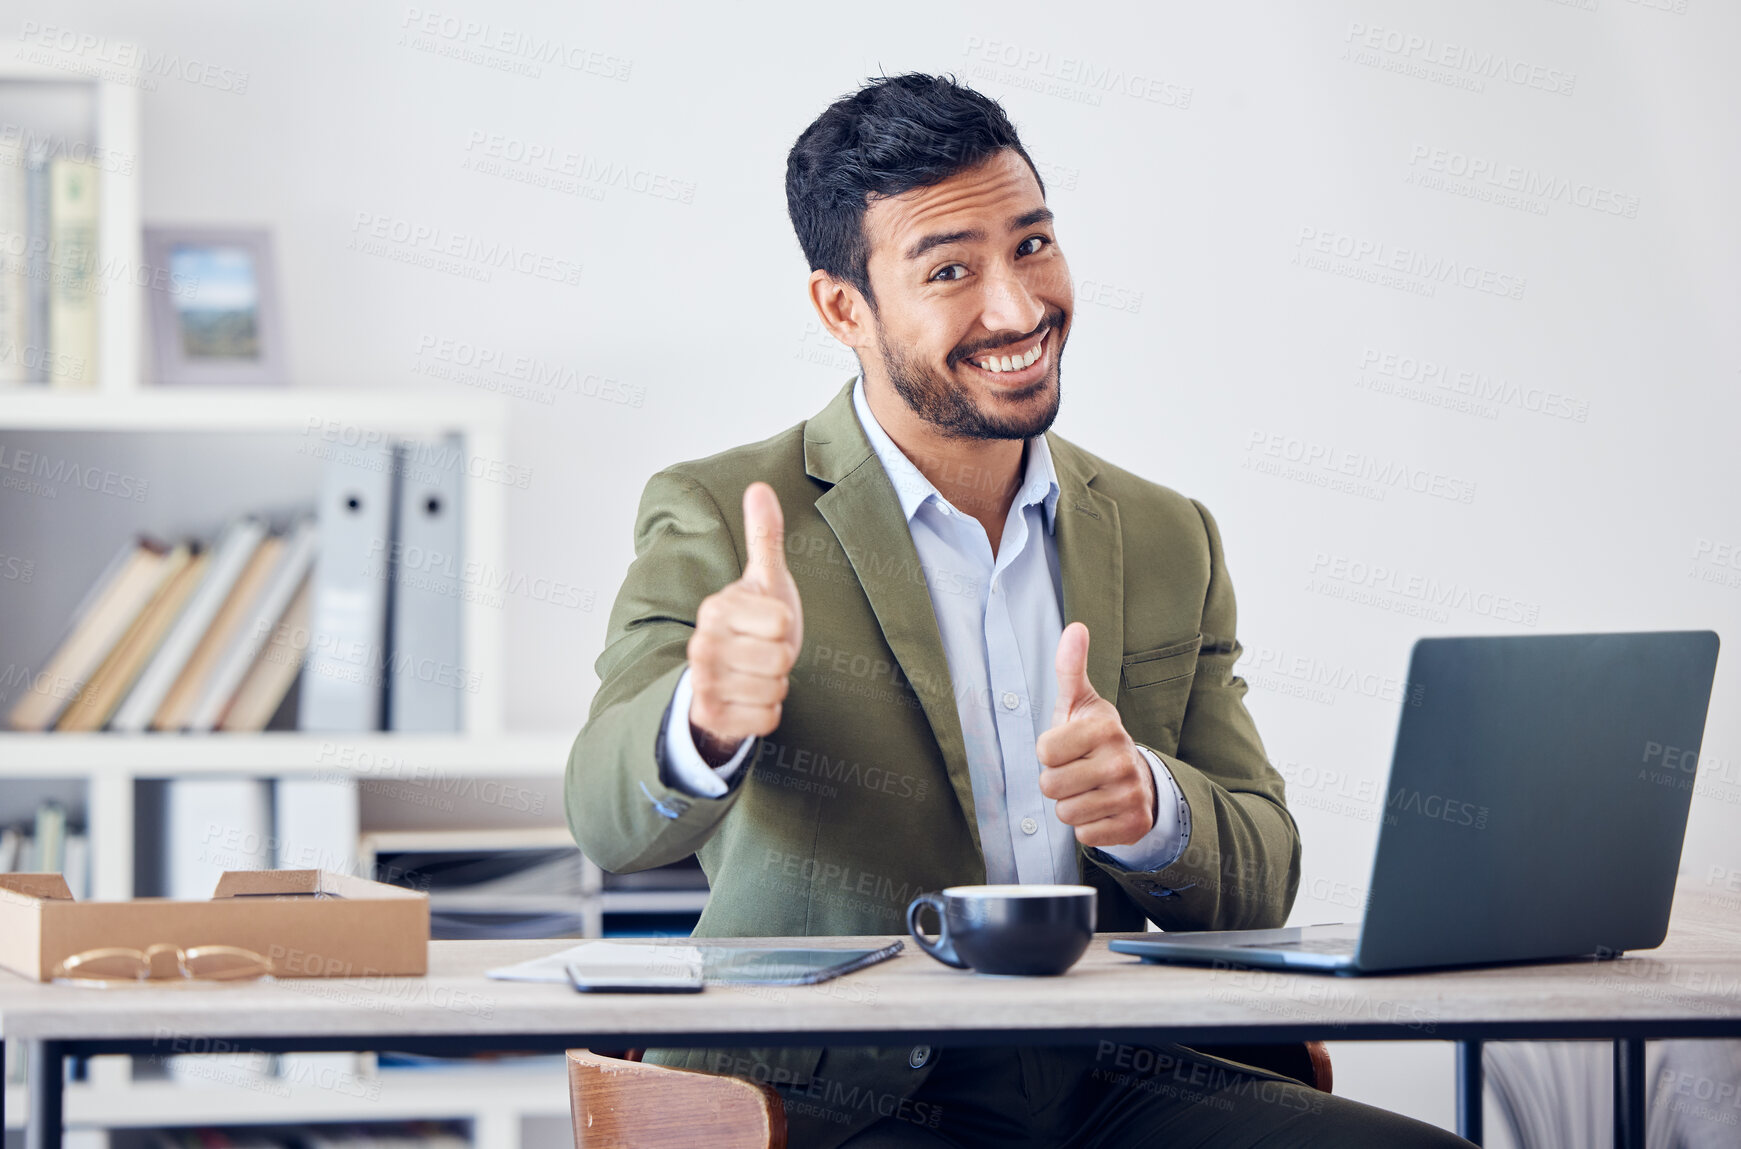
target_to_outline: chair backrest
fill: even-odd
[[[576,1149],[691,1149],[694,1145],[717,1149],[786,1149],[786,1125],[782,1101],[773,1088],[732,1077],[648,1064],[599,1055],[583,1049],[567,1052]]]

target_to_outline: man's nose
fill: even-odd
[[[988,331],[1026,333],[1038,327],[1046,312],[1045,306],[1014,268],[985,272],[981,322]]]

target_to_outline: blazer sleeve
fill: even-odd
[[[1283,925],[1295,899],[1300,877],[1301,846],[1298,830],[1285,805],[1284,781],[1267,759],[1254,722],[1244,704],[1247,684],[1232,672],[1243,650],[1236,638],[1236,608],[1216,523],[1205,507],[1193,500],[1205,530],[1211,568],[1201,617],[1203,639],[1175,753],[1155,752],[1170,770],[1189,808],[1190,836],[1180,857],[1155,872],[1130,871],[1096,848],[1087,850],[1088,857],[1118,881],[1147,917],[1164,930],[1272,928]]]
[[[736,771],[724,795],[714,798],[696,796],[671,786],[660,768],[666,716],[686,663],[686,649],[702,599],[742,576],[743,562],[729,525],[710,493],[692,478],[666,470],[649,480],[637,509],[633,560],[612,608],[605,647],[594,666],[601,680],[586,723],[570,749],[565,778],[565,805],[570,830],[586,855],[608,872],[628,872],[670,863],[693,853],[710,839],[739,797],[748,768]]]

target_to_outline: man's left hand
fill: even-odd
[[[1039,788],[1044,796],[1055,800],[1058,819],[1074,828],[1077,840],[1087,846],[1103,847],[1135,844],[1154,827],[1156,816],[1155,780],[1147,759],[1128,735],[1114,703],[1099,697],[1087,677],[1088,631],[1082,622],[1073,622],[1063,630],[1055,658],[1057,695],[1052,725],[1037,741],[1037,757],[1042,766]]]

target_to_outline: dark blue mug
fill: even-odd
[[[930,956],[950,966],[994,975],[1051,976],[1064,973],[1082,956],[1091,941],[1096,922],[1097,890],[1085,885],[1033,885],[1011,884],[949,887],[937,894],[923,894],[911,901],[907,911],[907,928],[917,944]],[[928,906],[939,918],[939,934],[933,940],[921,930],[918,918]]]

